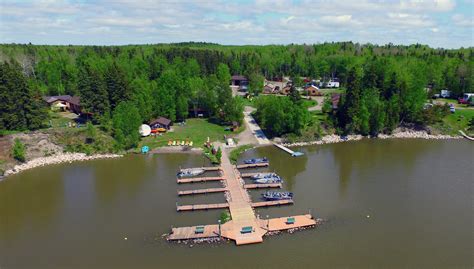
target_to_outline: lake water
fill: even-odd
[[[245,153],[242,157],[267,156],[272,164],[268,170],[278,172],[285,180],[285,189],[295,193],[294,206],[277,207],[257,210],[261,217],[278,217],[309,212],[328,221],[324,225],[314,229],[268,237],[260,244],[237,247],[231,242],[190,246],[167,242],[160,237],[172,227],[216,223],[221,211],[186,212],[176,213],[176,204],[225,202],[223,193],[182,198],[177,197],[176,190],[219,186],[219,183],[176,185],[175,173],[181,167],[209,165],[200,155],[170,154],[147,156],[133,155],[118,159],[56,165],[29,170],[0,182],[0,269],[21,268],[473,268],[473,177],[474,143],[464,140],[438,141],[412,140],[363,140],[363,141],[299,148],[306,154],[302,157],[294,158],[274,147],[259,148]],[[251,191],[252,196],[256,201],[262,191]]]

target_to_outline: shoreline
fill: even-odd
[[[389,135],[385,134],[381,134],[377,137],[373,137],[376,139],[383,139],[381,140],[390,139],[415,139],[436,140],[459,139],[463,138],[462,136],[440,135],[433,135],[429,134],[425,131],[401,131]],[[288,147],[303,146],[318,145],[339,143],[353,141],[359,141],[365,138],[371,138],[370,136],[354,135],[347,135],[345,139],[340,136],[334,134],[324,136],[319,140],[304,142],[286,143],[282,143],[282,145]]]
[[[98,154],[89,156],[84,153],[63,153],[59,154],[53,155],[52,156],[36,158],[24,163],[15,166],[11,169],[4,172],[3,178],[7,177],[7,176],[15,174],[31,169],[38,167],[55,164],[66,163],[66,162],[70,163],[78,161],[85,161],[99,159],[106,159],[123,157],[123,155],[115,154]]]

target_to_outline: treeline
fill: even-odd
[[[394,72],[399,73],[404,70],[416,70],[417,78],[426,86],[431,85],[436,93],[446,88],[458,95],[473,89],[474,48],[448,49],[436,49],[420,44],[404,46],[390,44],[381,46],[348,42],[306,45],[228,46],[204,43],[190,43],[118,46],[45,46],[23,45],[0,45],[0,59],[5,60],[12,58],[20,63],[25,73],[34,81],[44,94],[74,94],[78,92],[78,82],[81,65],[79,63],[88,63],[103,72],[112,60],[116,61],[130,82],[137,78],[148,80],[156,80],[169,65],[185,63],[193,59],[197,64],[194,75],[203,77],[216,73],[219,63],[227,64],[231,74],[241,74],[249,76],[262,75],[268,78],[286,76],[305,76],[316,78],[337,77],[346,85],[350,69],[364,66],[373,61],[381,63],[375,69],[387,78]]]
[[[20,86],[12,82],[2,82],[3,87],[24,91],[30,100],[39,100],[40,95],[54,95],[67,94],[80,96],[84,112],[95,122],[113,131],[116,137],[123,137],[124,144],[133,144],[136,139],[129,136],[125,122],[137,119],[147,121],[157,116],[164,116],[174,120],[182,120],[188,117],[203,114],[218,122],[226,123],[242,120],[242,104],[239,99],[233,98],[228,85],[231,74],[242,74],[250,77],[250,89],[257,92],[264,78],[272,78],[285,76],[321,78],[338,77],[348,92],[341,102],[341,108],[334,118],[334,125],[342,132],[376,133],[394,128],[401,122],[419,122],[423,120],[421,111],[425,95],[424,88],[432,86],[434,93],[447,88],[455,95],[473,91],[474,48],[448,50],[430,48],[424,45],[398,46],[390,44],[383,46],[343,42],[310,45],[226,46],[203,43],[191,43],[119,46],[62,46],[0,45],[0,62],[18,62],[16,70],[20,70],[26,82]],[[301,114],[286,101],[278,105],[269,100],[268,111],[285,110],[285,115],[268,112],[261,119],[276,136],[286,132],[299,132],[306,125],[305,116]],[[28,120],[19,120],[18,124],[12,124],[15,117],[1,127],[6,129],[39,128],[40,117],[35,116]],[[40,110],[27,107],[30,103],[25,103],[17,113],[27,115]],[[10,96],[3,105],[2,112],[12,110],[14,98]],[[272,119],[284,119],[281,125]]]
[[[346,94],[341,96],[339,107],[336,113],[332,118],[335,125],[340,133],[359,133],[365,135],[371,135],[375,136],[381,132],[390,132],[402,123],[407,123],[422,124],[426,122],[424,118],[423,107],[426,101],[427,93],[423,85],[423,81],[418,80],[417,73],[402,72],[401,74],[393,72],[387,80],[382,73],[377,71],[375,67],[381,64],[375,61],[369,63],[362,69],[358,69],[354,68],[350,70],[346,87]]]
[[[5,130],[20,130],[37,129],[44,125],[43,124],[47,117],[46,107],[44,105],[40,92],[34,90],[29,87],[27,78],[23,75],[21,67],[17,63],[13,62],[11,63],[5,62],[0,64],[0,133]]]

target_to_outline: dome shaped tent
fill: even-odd
[[[146,124],[142,124],[139,128],[139,132],[141,136],[146,137],[144,136],[149,136],[151,132],[151,130],[150,126]]]

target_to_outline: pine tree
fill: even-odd
[[[105,81],[109,98],[110,108],[112,111],[120,102],[129,100],[130,95],[129,88],[128,84],[126,80],[126,76],[122,69],[118,66],[115,61],[106,71],[105,76]]]

